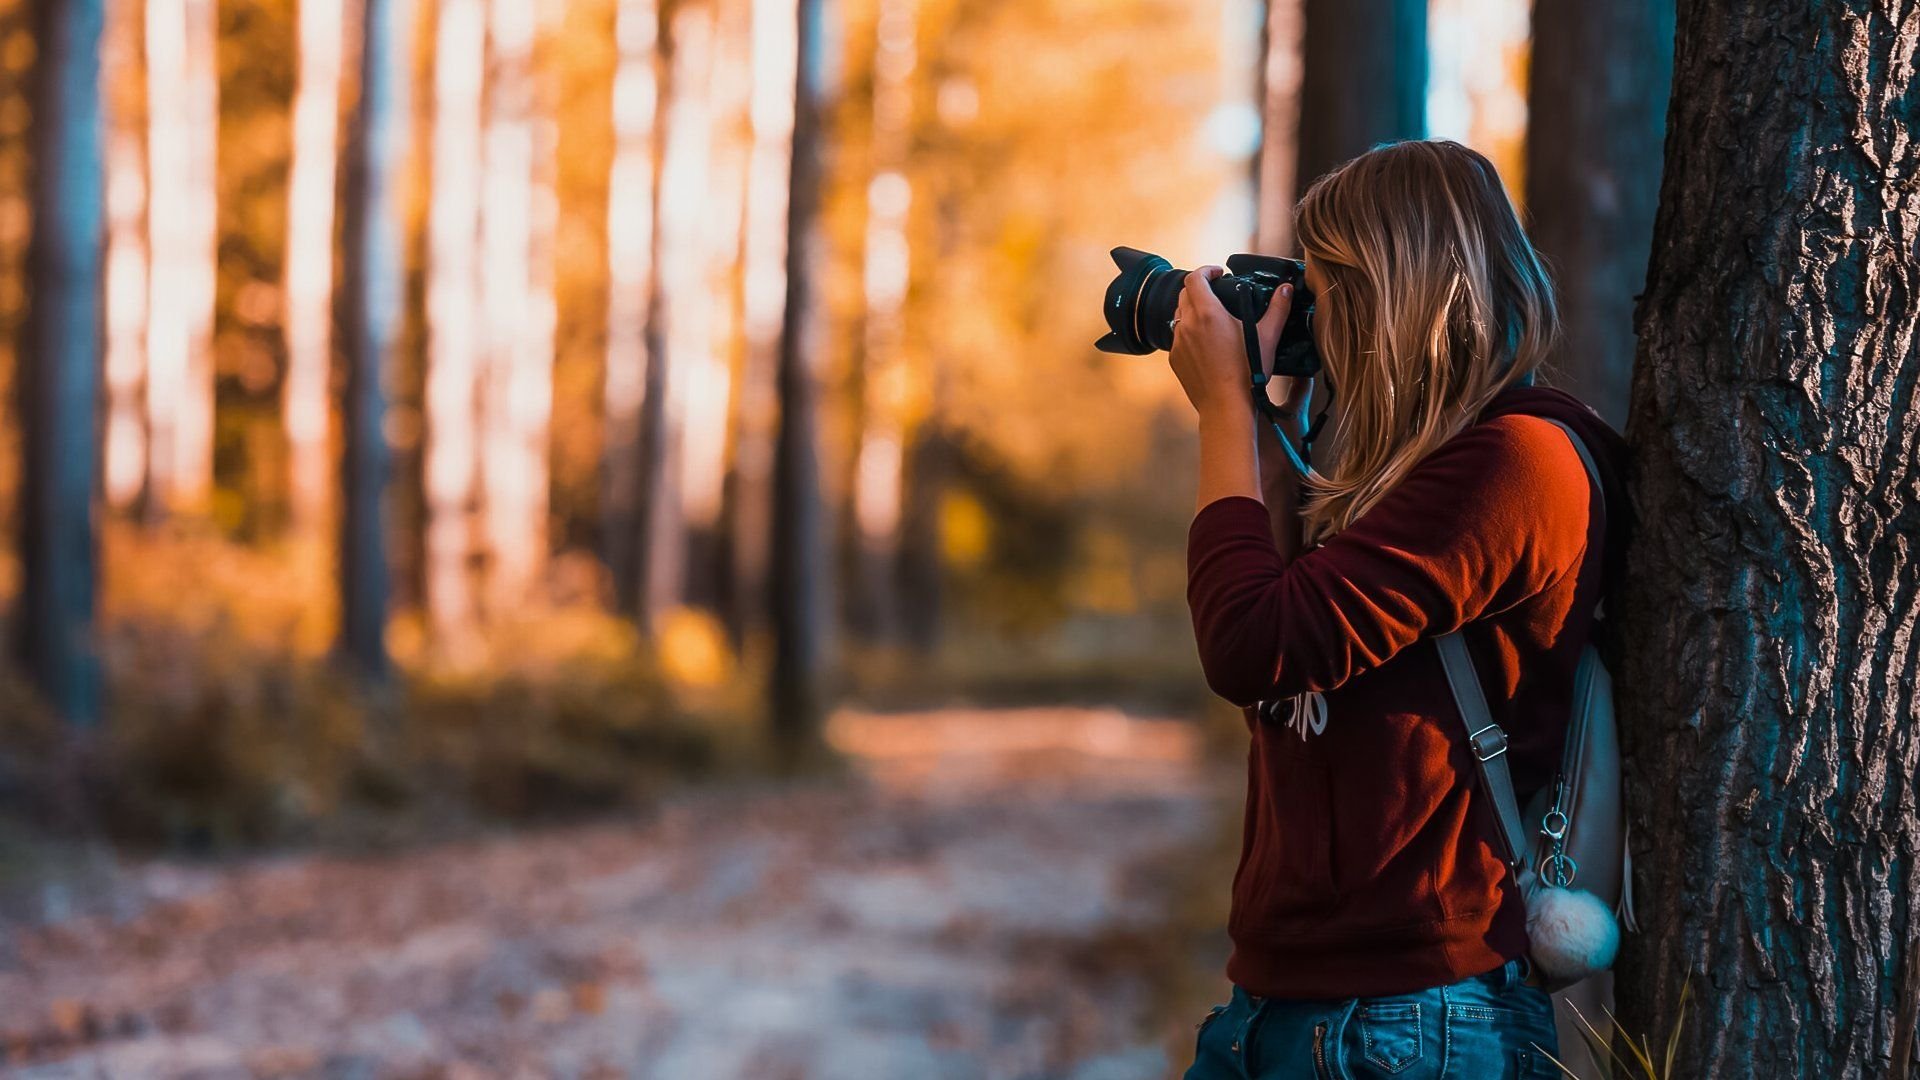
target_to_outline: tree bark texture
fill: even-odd
[[[1425,132],[1425,99],[1428,67],[1425,0],[1305,0],[1298,165],[1295,182],[1301,192],[1323,173],[1381,142],[1419,137]]]
[[[1574,0],[1537,0],[1534,9],[1526,168],[1527,206],[1532,239],[1551,264],[1566,338],[1550,362],[1558,371],[1554,382],[1579,396],[1617,427],[1625,422],[1634,350],[1632,306],[1644,283],[1658,193],[1672,62],[1673,0],[1597,3]]]
[[[365,0],[359,101],[349,151],[345,227],[345,336],[349,372],[344,415],[344,485],[341,536],[341,652],[360,677],[378,684],[391,674],[385,637],[390,580],[386,546],[386,485],[391,460],[384,433],[387,375],[399,328],[404,291],[400,184],[408,143],[410,30],[413,12],[406,0]]]
[[[1917,810],[1920,583],[1920,347],[1912,302],[1920,287],[1920,80],[1920,8],[1910,0],[1862,0],[1806,5],[1769,0],[1694,0],[1680,10],[1665,169],[1645,295],[1635,312],[1640,344],[1627,434],[1635,446],[1637,530],[1622,598],[1620,690],[1642,936],[1629,940],[1618,986],[1626,1031],[1663,1041],[1688,977],[1693,989],[1676,1076],[1863,1077],[1888,1073],[1900,974],[1920,933],[1920,815]]]
[[[72,725],[89,726],[97,720],[99,683],[94,643],[95,575],[97,548],[94,513],[97,452],[96,405],[100,373],[105,196],[100,91],[100,48],[104,19],[103,0],[71,0],[36,6],[39,53],[33,102],[34,216],[28,271],[30,290],[18,382],[23,439],[20,521],[21,589],[15,621],[16,652],[28,674],[57,714]]]

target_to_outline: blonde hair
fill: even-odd
[[[1406,476],[1426,455],[1466,427],[1498,392],[1526,378],[1544,360],[1560,332],[1552,285],[1490,160],[1468,147],[1446,140],[1415,140],[1379,145],[1312,183],[1296,209],[1296,235],[1325,278],[1314,312],[1315,334],[1337,404],[1332,432],[1333,461],[1328,472],[1309,478],[1303,514],[1308,541],[1319,542],[1349,526]]]

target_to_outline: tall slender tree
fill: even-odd
[[[485,0],[439,0],[434,54],[433,121],[430,170],[434,196],[428,213],[428,354],[425,381],[426,440],[423,473],[425,505],[425,599],[432,645],[441,659],[461,663],[475,655],[479,643],[472,569],[478,474],[478,380],[479,370],[478,239],[480,216],[482,87],[486,59]]]
[[[283,276],[284,332],[287,356],[282,403],[290,467],[290,499],[295,531],[310,538],[324,528],[330,514],[332,475],[330,445],[331,312],[334,276],[334,236],[339,106],[344,32],[341,0],[298,0],[298,79],[293,108],[292,160],[288,188],[288,222]]]
[[[751,48],[752,92],[750,106],[752,145],[746,183],[740,276],[744,285],[742,311],[745,342],[737,395],[737,415],[731,507],[731,622],[740,636],[765,627],[772,514],[772,465],[777,417],[779,349],[785,315],[788,227],[797,79],[797,0],[754,0],[752,7]]]
[[[1592,3],[1579,0],[1536,0],[1533,11],[1533,36],[1525,174],[1531,237],[1553,265],[1560,311],[1567,333],[1553,363],[1563,375],[1562,383],[1616,425],[1624,422],[1634,349],[1632,305],[1644,282],[1658,192],[1672,59],[1674,8],[1672,0],[1639,0],[1629,3]]]
[[[385,641],[390,576],[387,558],[385,491],[390,455],[385,439],[386,380],[400,327],[403,274],[401,189],[408,143],[410,40],[413,11],[407,0],[366,0],[363,17],[359,99],[349,140],[345,211],[345,270],[342,294],[348,374],[344,419],[343,512],[341,518],[341,653],[362,678],[377,684],[390,676],[390,660]]]
[[[1261,115],[1261,143],[1254,160],[1256,195],[1255,251],[1266,253],[1286,253],[1292,246],[1292,210],[1296,195],[1296,174],[1300,150],[1302,62],[1302,25],[1304,0],[1267,0],[1262,28],[1257,100]]]
[[[858,444],[853,457],[851,559],[852,623],[865,635],[884,640],[901,633],[898,583],[905,468],[910,433],[907,422],[910,373],[907,365],[904,314],[911,276],[910,216],[915,192],[908,171],[914,108],[914,74],[919,61],[920,0],[879,0],[875,29],[871,145],[872,173],[867,192],[862,342],[860,348]]]
[[[105,198],[99,51],[104,22],[104,0],[68,0],[36,6],[38,55],[33,107],[34,213],[28,267],[30,289],[19,376],[23,444],[20,519],[21,593],[15,622],[15,653],[53,710],[71,724],[87,726],[99,718],[99,682],[94,644],[96,537],[94,512],[97,456],[96,405],[102,350],[101,320]]]
[[[487,560],[487,597],[493,614],[516,611],[529,600],[546,573],[554,303],[552,285],[552,125],[542,114],[534,64],[537,8],[521,0],[491,0],[488,11],[489,54],[480,223],[480,292],[483,357],[480,396],[481,531]]]
[[[1639,346],[1627,432],[1636,452],[1638,534],[1629,554],[1622,608],[1620,693],[1644,937],[1631,942],[1620,971],[1622,1021],[1629,1032],[1664,1032],[1690,978],[1693,1004],[1678,1038],[1677,1076],[1886,1076],[1902,1015],[1909,1057],[1920,929],[1920,551],[1920,338],[1912,305],[1920,290],[1920,42],[1920,11],[1904,0],[1696,0],[1680,7],[1665,165],[1645,293],[1635,312]]]
[[[1298,163],[1294,179],[1301,188],[1339,164],[1383,141],[1419,137],[1424,133],[1427,72],[1426,0],[1304,0]]]
[[[162,210],[148,215],[150,258],[147,355],[148,489],[152,511],[203,511],[212,489],[214,388],[213,337],[217,235],[216,183],[218,110],[217,15],[215,0],[146,0],[149,204]]]
[[[656,435],[665,367],[659,349],[656,270],[660,143],[660,13],[655,0],[622,0],[617,10],[615,32],[617,58],[611,103],[615,148],[610,171],[607,208],[608,286],[606,371],[602,390],[605,430],[601,519],[603,553],[611,573],[617,607],[628,615],[638,614],[643,604],[642,582],[646,579],[646,497],[658,479],[659,456],[651,436]]]
[[[789,176],[784,316],[779,341],[777,391],[779,408],[773,467],[774,504],[770,568],[774,661],[770,689],[775,741],[791,761],[817,745],[823,725],[832,629],[828,600],[832,595],[825,512],[822,506],[816,404],[821,330],[818,292],[811,275],[823,263],[819,219],[823,165],[822,127],[826,106],[826,36],[830,18],[828,0],[795,0],[797,65]]]
[[[141,4],[117,3],[109,6],[103,46],[103,91],[106,116],[106,192],[107,206],[104,485],[108,505],[125,510],[136,505],[147,483],[148,428],[145,400],[149,273],[147,181]]]

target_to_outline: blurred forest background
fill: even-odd
[[[1244,250],[1291,253],[1290,210],[1303,182],[1381,140],[1432,135],[1464,140],[1495,160],[1559,276],[1570,342],[1549,373],[1620,423],[1660,165],[1672,3],[1443,0],[0,0],[0,594],[12,659],[0,667],[0,917],[0,1063],[70,1059],[112,1074],[425,1075],[463,1061],[568,1076],[1157,1076],[1191,1047],[1190,1021],[1219,996],[1225,900],[1238,846],[1240,719],[1205,693],[1183,603],[1194,421],[1163,361],[1096,353],[1111,246],[1126,243],[1193,267]]]
[[[1194,709],[1202,701],[1182,604],[1192,425],[1162,362],[1094,353],[1107,247],[1126,242],[1194,266],[1258,244],[1283,249],[1289,200],[1277,185],[1260,210],[1263,85],[1297,95],[1298,50],[1269,50],[1262,3],[679,0],[113,1],[102,8],[99,98],[103,206],[97,428],[98,647],[79,647],[49,707],[23,684],[8,692],[9,790],[32,785],[36,715],[98,725],[112,832],[195,845],[304,835],[362,805],[382,819],[423,801],[508,815],[619,804],[657,772],[676,774],[755,753],[771,711],[806,739],[828,702],[1109,700]],[[1441,0],[1430,11],[1431,78],[1406,77],[1427,129],[1490,153],[1520,193],[1526,115],[1527,5]],[[48,57],[26,0],[1,2],[0,377],[16,380],[31,274],[33,73]],[[0,426],[0,516],[21,536],[21,415]],[[356,246],[354,215],[391,215],[391,233]],[[59,632],[15,600],[15,639]],[[20,596],[20,549],[6,547],[0,597]]]

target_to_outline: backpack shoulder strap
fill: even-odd
[[[1505,732],[1494,722],[1461,631],[1457,630],[1436,639],[1436,644],[1456,706],[1464,725],[1480,783],[1493,806],[1497,823],[1500,853],[1517,882],[1527,862],[1528,838],[1509,768],[1506,761],[1507,739]],[[1600,492],[1604,510],[1604,490],[1595,464],[1583,441],[1564,423],[1542,417],[1561,429],[1573,444],[1594,487]]]

